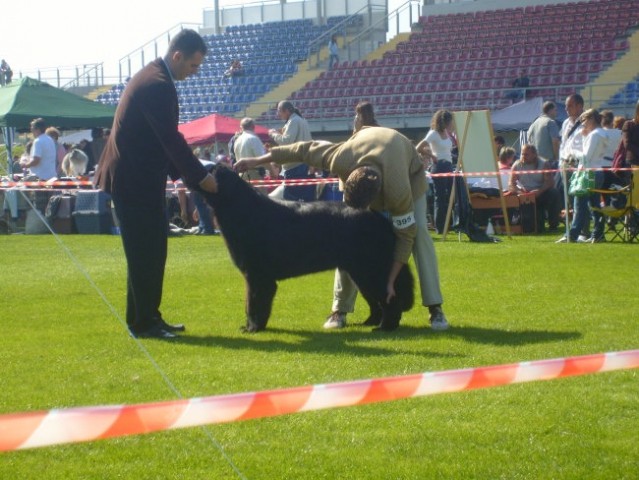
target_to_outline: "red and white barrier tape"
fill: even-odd
[[[639,368],[639,349],[582,356],[402,376],[247,393],[133,405],[73,408],[36,412],[0,415],[0,452],[88,441],[181,428],[239,421],[316,410],[350,406],[505,385],[633,368]]]
[[[59,181],[61,180],[19,182],[5,180],[0,182],[0,190],[9,188],[22,187],[26,187],[32,189],[39,188],[64,187],[69,188],[73,187],[78,188],[93,188],[92,182],[87,180]],[[308,179],[292,179],[254,180],[249,183],[259,186],[278,186],[282,184],[289,186],[327,184],[339,182],[337,178],[310,178]],[[461,172],[439,173],[434,174],[426,173],[430,177],[485,177],[496,176],[502,173],[501,171],[488,171],[484,172]],[[548,169],[544,170],[526,170],[518,171],[519,175],[546,173],[556,173],[562,171],[558,169]],[[166,186],[170,188],[185,189],[180,182],[172,182],[168,181]],[[585,170],[598,171],[606,171],[611,169],[605,168],[589,168]],[[616,171],[632,171],[637,169],[634,167],[617,169]],[[567,171],[575,171],[575,168],[571,168]]]

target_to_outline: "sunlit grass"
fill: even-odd
[[[152,360],[126,332],[123,322],[125,265],[118,236],[63,236],[61,246],[52,236],[1,236],[2,270],[0,277],[2,341],[0,351],[0,413],[93,405],[136,403],[390,376],[638,348],[636,295],[639,254],[637,244],[555,245],[552,237],[520,237],[497,244],[476,244],[450,236],[437,244],[446,313],[453,328],[438,334],[427,329],[427,310],[418,305],[406,314],[398,331],[383,335],[355,325],[341,331],[324,331],[321,326],[332,305],[332,271],[280,283],[268,331],[249,336],[238,331],[244,320],[244,281],[231,263],[221,238],[189,237],[171,239],[162,312],[169,321],[186,323],[188,331],[176,342],[142,341]],[[32,478],[339,479],[503,478],[614,479],[638,477],[639,381],[634,370],[284,416],[229,424],[0,454],[0,479]],[[365,320],[367,308],[360,299],[349,323]]]

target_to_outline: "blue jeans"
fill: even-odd
[[[593,229],[592,238],[597,239],[604,237],[605,221],[603,213],[592,210]],[[595,171],[595,188],[600,189],[604,188],[604,183],[606,182],[607,176],[605,171]],[[591,207],[600,207],[600,203],[601,199],[599,194],[592,194],[589,198]]]
[[[199,217],[199,221],[198,226],[203,233],[213,234],[215,230],[211,217],[208,205],[202,196],[202,195],[195,191],[193,191],[192,194],[193,201]]]
[[[284,188],[283,199],[291,201],[314,201],[316,196],[316,186],[312,184],[311,185],[297,186],[285,186]],[[283,175],[284,179],[309,179],[308,171],[308,167],[305,163],[296,167],[284,171]]]
[[[447,211],[448,209],[453,182],[453,176],[439,177],[432,177],[434,194],[434,221],[437,233],[439,234],[443,233],[445,225]],[[443,160],[438,160],[432,165],[431,174],[449,173],[453,173],[453,166],[451,162]]]

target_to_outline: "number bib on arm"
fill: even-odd
[[[415,224],[415,219],[414,212],[410,212],[406,214],[401,216],[392,216],[392,220],[393,224],[396,229],[404,229],[414,224]]]

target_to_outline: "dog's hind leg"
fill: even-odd
[[[362,324],[366,326],[370,326],[375,327],[379,326],[382,321],[383,313],[382,309],[378,303],[373,304],[373,305],[369,303],[370,312],[369,316]]]
[[[378,296],[374,296],[363,287],[360,291],[367,302],[371,311],[371,315],[364,325],[373,326],[377,330],[392,331],[398,328],[401,317],[401,311],[399,303],[395,297],[387,305],[385,298],[380,300]]]
[[[350,274],[368,305],[370,310],[370,314],[364,325],[370,326],[389,331],[398,328],[401,316],[401,312],[397,307],[397,302],[394,298],[390,304],[386,304],[386,297],[385,280],[386,276],[383,271],[374,272],[368,271],[366,272],[353,269]]]
[[[257,332],[265,329],[271,313],[272,303],[277,289],[277,285],[275,279],[247,274],[245,275],[246,285],[246,326],[242,328],[246,332]]]

